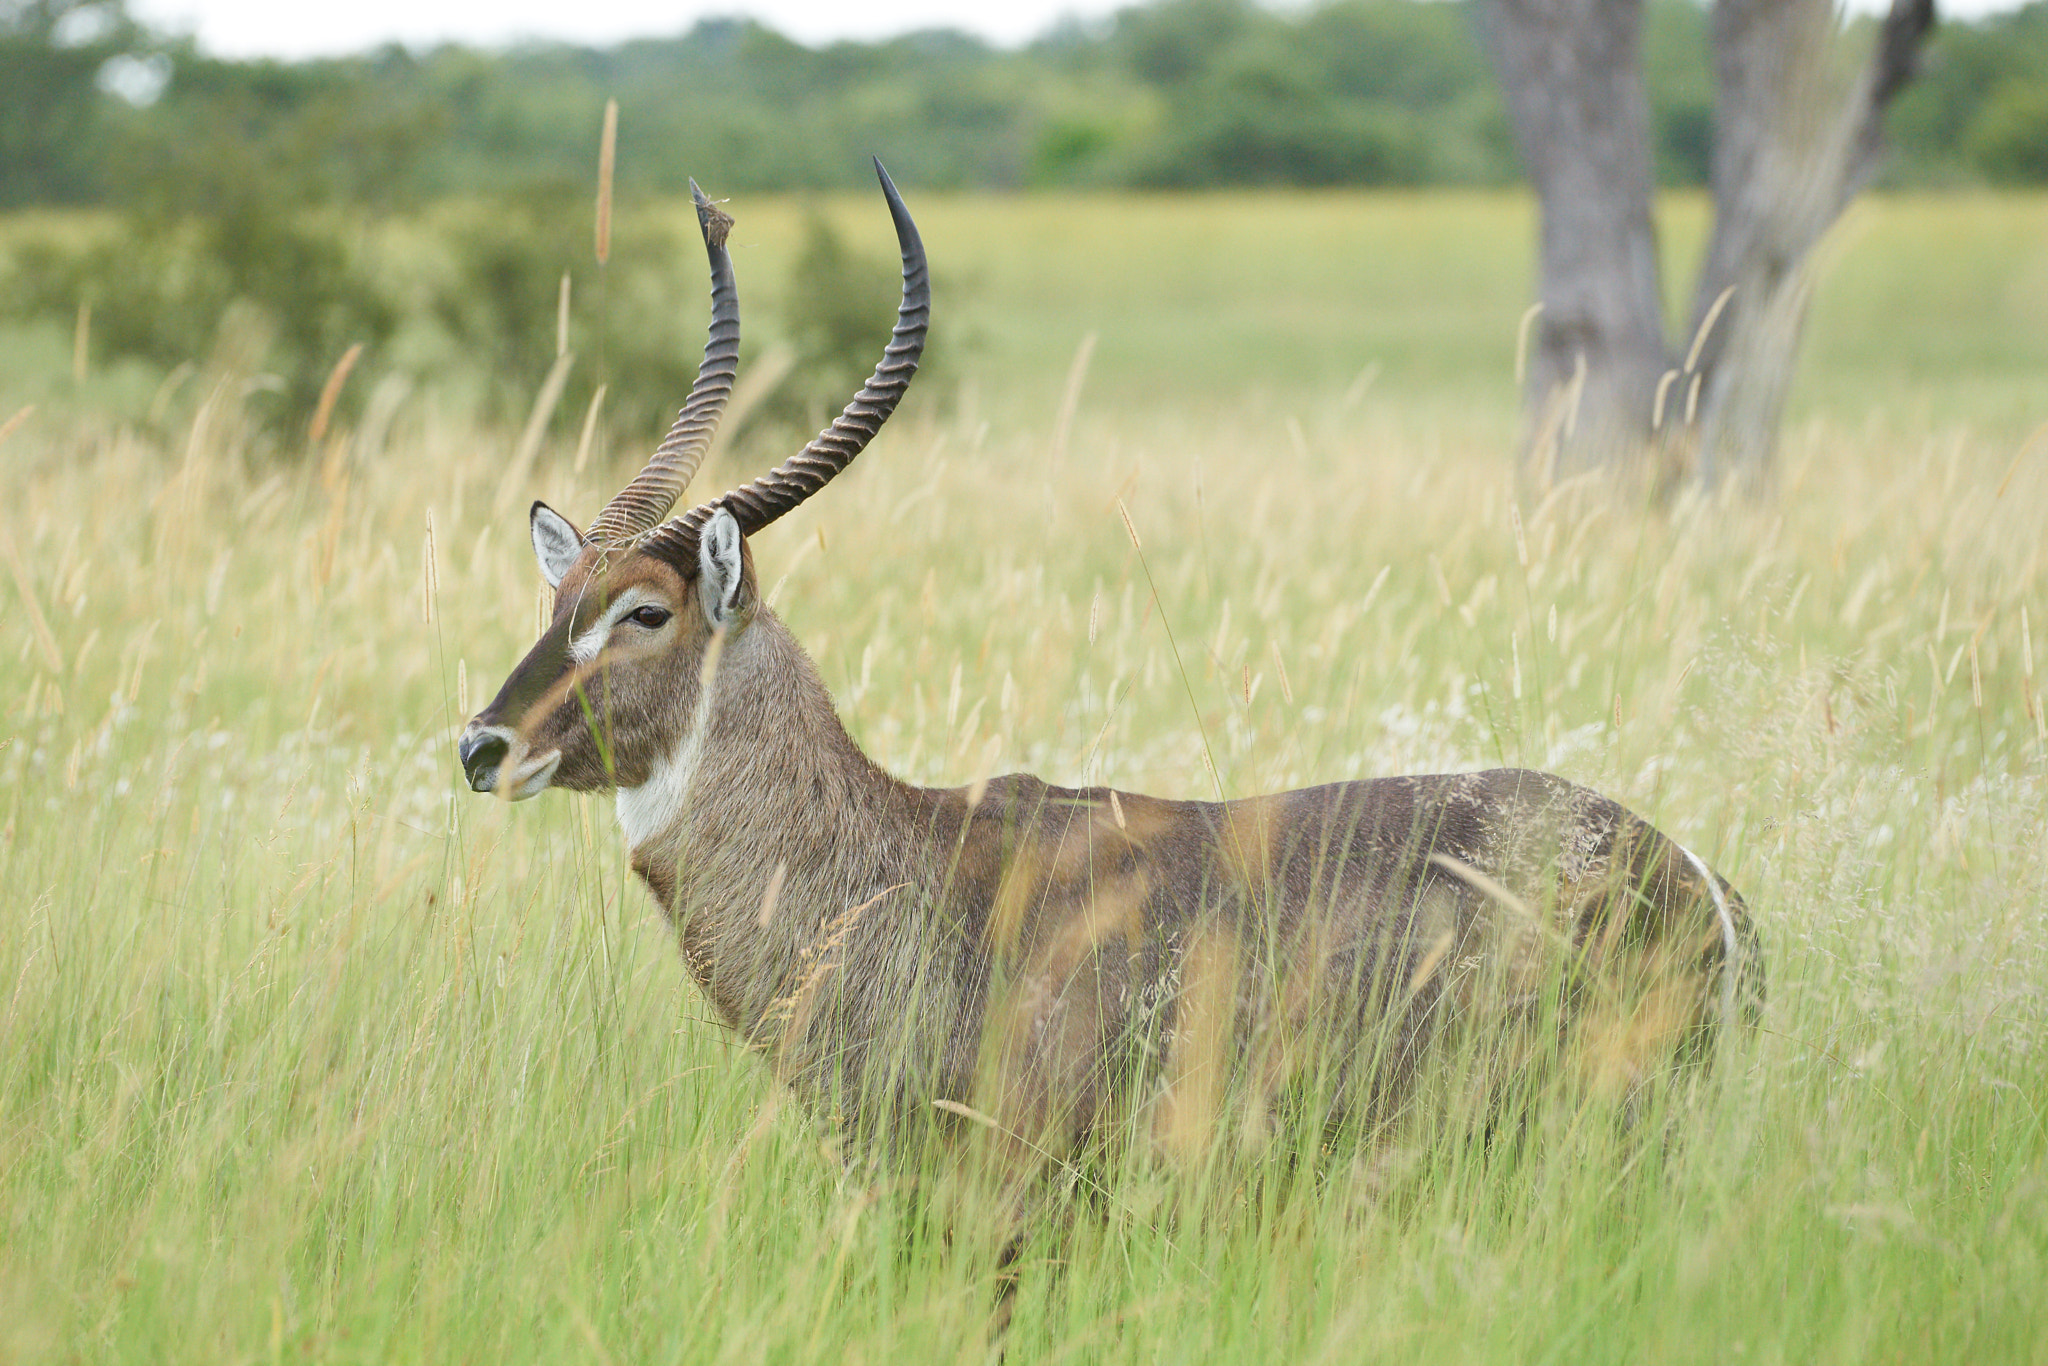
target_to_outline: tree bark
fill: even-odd
[[[1497,0],[1488,15],[1487,38],[1540,204],[1541,306],[1530,347],[1524,392],[1534,424],[1526,455],[1544,476],[1639,457],[1647,445],[1656,386],[1669,364],[1662,319],[1657,243],[1651,215],[1653,185],[1647,101],[1640,72],[1642,0]]]
[[[1716,215],[1683,357],[1675,356],[1664,334],[1654,231],[1648,109],[1640,73],[1642,0],[1492,0],[1481,20],[1542,212],[1540,306],[1525,391],[1531,429],[1526,454],[1540,478],[1600,465],[1638,464],[1661,442],[1664,478],[1689,469],[1708,486],[1733,481],[1753,490],[1767,485],[1807,311],[1812,250],[1873,173],[1882,148],[1883,111],[1909,80],[1934,17],[1934,0],[1894,0],[1869,61],[1847,76],[1832,0],[1715,0],[1712,21],[1717,100],[1711,176]]]
[[[1715,222],[1695,296],[1687,384],[1699,383],[1695,473],[1708,486],[1730,481],[1754,491],[1768,483],[1810,297],[1812,251],[1874,173],[1882,150],[1882,113],[1912,76],[1921,44],[1934,22],[1933,0],[1894,0],[1870,59],[1849,82],[1839,78],[1840,44],[1831,0],[1717,0],[1712,16],[1717,94],[1712,170]]]

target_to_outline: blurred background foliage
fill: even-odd
[[[1471,0],[1331,0],[1280,13],[1246,0],[1161,0],[1092,24],[1066,23],[1017,51],[944,30],[808,49],[751,20],[706,20],[682,35],[596,50],[542,44],[503,51],[387,48],[355,57],[290,63],[218,60],[134,22],[120,0],[0,0],[0,209],[87,209],[0,234],[0,317],[86,326],[94,359],[140,358],[164,370],[238,348],[262,355],[275,423],[303,423],[333,362],[351,343],[396,350],[417,373],[458,357],[484,410],[515,422],[556,351],[558,282],[604,291],[607,325],[600,337],[568,336],[569,350],[602,348],[609,424],[644,433],[667,405],[695,333],[676,316],[696,250],[659,216],[621,213],[622,240],[606,273],[591,260],[589,203],[597,131],[606,99],[619,100],[623,206],[680,194],[694,171],[721,193],[844,189],[864,184],[866,155],[883,147],[900,181],[924,190],[1149,189],[1255,186],[1497,186],[1519,177],[1502,103],[1477,39]],[[1939,31],[1923,74],[1893,108],[1888,183],[1897,188],[2048,184],[2048,0]],[[789,380],[761,415],[808,421],[863,372],[876,329],[868,296],[889,293],[888,262],[850,250],[820,216],[782,293]],[[1696,186],[1706,179],[1713,113],[1705,12],[1694,0],[1650,0],[1645,62],[1662,181]],[[434,227],[410,258],[371,251],[371,226],[412,218]],[[598,368],[579,364],[562,395],[565,411],[591,396]],[[817,301],[855,300],[845,318]]]
[[[621,101],[621,156],[645,189],[680,193],[689,174],[716,166],[730,191],[856,187],[869,149],[886,144],[905,181],[927,188],[1498,184],[1518,176],[1493,79],[1476,40],[1471,0],[1328,0],[1282,13],[1245,0],[1160,0],[1090,26],[1071,22],[1012,52],[948,30],[808,49],[751,20],[708,19],[676,38],[638,40],[601,50],[535,44],[506,51],[383,49],[356,57],[290,63],[216,60],[134,23],[119,0],[0,0],[0,205],[198,201],[256,177],[277,196],[383,207],[443,196],[588,181],[594,128],[607,98]],[[1900,101],[1893,122],[1892,184],[2048,184],[2048,1],[1940,29],[1921,79]],[[1704,8],[1692,0],[1650,0],[1645,63],[1663,177],[1671,184],[1703,184],[1712,107]]]

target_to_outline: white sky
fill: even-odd
[[[129,12],[156,28],[195,34],[202,48],[219,56],[302,56],[358,52],[394,40],[416,47],[451,40],[487,47],[534,36],[602,47],[630,38],[677,36],[706,16],[747,15],[806,45],[844,38],[871,39],[929,27],[956,27],[1004,44],[1017,44],[1039,35],[1064,14],[1105,15],[1120,7],[1118,0],[810,0],[444,0],[345,0],[341,3],[303,4],[285,0],[131,0]]]
[[[807,45],[843,38],[869,39],[929,27],[952,27],[1010,46],[1038,36],[1064,15],[1100,17],[1123,7],[1124,0],[670,0],[353,0],[308,4],[285,0],[131,0],[130,13],[157,28],[194,35],[204,50],[226,57],[271,56],[290,58],[358,52],[393,41],[421,47],[452,40],[475,46],[495,46],[525,38],[545,38],[592,46],[606,46],[628,38],[680,35],[705,15],[746,14]],[[1937,0],[1943,14],[1964,17],[2014,7],[2020,0]],[[1849,0],[1852,9],[1883,9],[1885,0]]]

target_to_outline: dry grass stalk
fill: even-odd
[[[548,424],[562,396],[574,358],[574,352],[557,356],[537,394],[514,456],[504,471],[493,504],[493,521],[500,521],[528,486],[529,474],[545,436]]]
[[[779,862],[771,875],[763,895],[761,907],[757,917],[757,923],[764,928],[770,924],[774,917],[783,884],[788,872],[788,864]]]
[[[1076,350],[1067,374],[1050,444],[1050,457],[1054,471],[1059,469],[1067,448],[1072,426],[1097,340],[1097,333],[1092,330],[1084,335]]]
[[[361,342],[350,346],[339,359],[324,383],[308,431],[309,442],[317,446],[325,437],[341,390],[364,350]]]
[[[611,229],[618,112],[617,99],[607,100],[601,137],[595,223],[595,254],[597,263],[602,267],[608,263],[611,241]]]
[[[572,287],[570,272],[564,271],[559,282],[557,306],[556,353],[557,359],[568,353],[570,312]]]
[[[1543,311],[1543,304],[1539,302],[1530,305],[1525,309],[1518,324],[1514,368],[1515,388],[1520,389],[1525,381],[1529,341],[1533,327]]]
[[[74,334],[74,343],[72,361],[72,378],[74,385],[83,385],[88,374],[92,305],[89,300],[81,300],[78,306]]]
[[[1701,352],[1716,323],[1735,292],[1735,286],[1731,285],[1722,290],[1703,317],[1688,352],[1683,369],[1686,374],[1691,375],[1696,371]]]
[[[775,393],[796,367],[797,355],[793,347],[780,342],[772,342],[738,376],[718,434],[714,436],[709,452],[716,452],[722,446],[722,433],[744,431],[750,415]]]
[[[1654,394],[1651,429],[1653,433],[1661,431],[1664,422],[1666,403],[1669,389],[1672,383],[1681,377],[1682,372],[1677,369],[1667,369],[1660,378]]]
[[[884,889],[872,897],[842,912],[821,928],[820,937],[805,949],[801,959],[802,973],[794,990],[771,1005],[763,1018],[764,1024],[782,1025],[778,1067],[790,1060],[792,1046],[803,1037],[815,1012],[818,993],[838,962],[832,955],[851,935],[868,911],[909,884],[898,883]]]
[[[595,390],[587,407],[580,433],[572,468],[572,473],[581,474],[586,469],[595,441],[599,419],[609,386],[601,383]]]
[[[430,507],[427,512],[423,553],[422,609],[424,624],[430,626],[434,624],[438,590],[438,572],[436,558],[434,517]]]
[[[63,669],[62,652],[38,601],[27,567],[21,557],[11,532],[0,525],[0,553],[6,559],[29,619],[35,643],[45,665],[53,676],[61,676]]]

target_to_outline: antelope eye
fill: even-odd
[[[671,618],[672,613],[664,607],[653,605],[644,605],[631,612],[626,619],[641,627],[651,630],[659,628]]]

